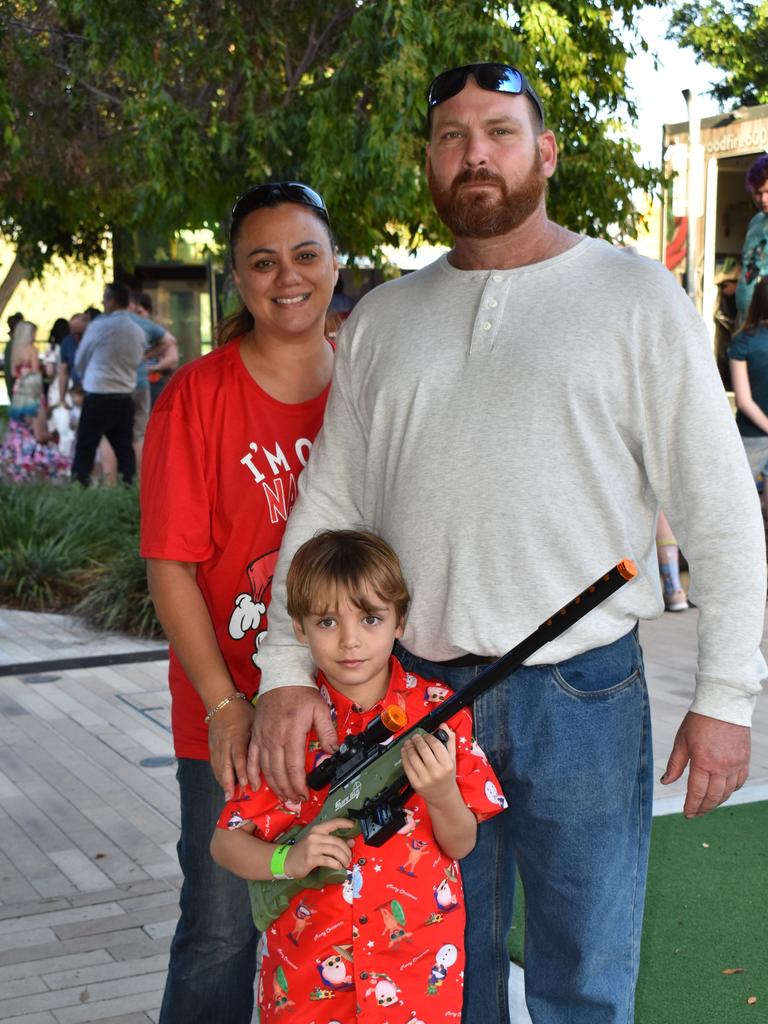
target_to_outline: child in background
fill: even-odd
[[[679,547],[664,512],[660,510],[658,516],[656,532],[656,539],[657,557],[661,578],[664,603],[666,611],[677,612],[687,610],[689,606],[686,592],[681,582],[679,562]]]
[[[273,841],[293,825],[312,823],[324,802],[325,791],[314,792],[300,805],[282,805],[264,782],[258,791],[240,786],[223,810],[210,848],[218,864],[249,880],[303,876],[318,866],[346,870],[347,883],[300,892],[265,934],[259,988],[261,1024],[289,1018],[293,1024],[434,1022],[445,1017],[458,1021],[461,1015],[464,959],[464,908],[458,860],[475,846],[477,823],[507,807],[496,776],[473,738],[471,713],[462,709],[443,727],[449,736],[447,746],[433,736],[411,737],[403,747],[403,766],[414,793],[406,804],[407,824],[380,848],[366,846],[360,836],[348,840],[331,834],[351,824],[338,818],[320,824],[287,850]],[[400,705],[412,725],[435,705],[424,679],[406,672],[391,654],[394,640],[402,634],[409,597],[397,556],[382,539],[361,531],[327,531],[306,542],[296,553],[287,576],[288,607],[299,642],[307,644],[318,669],[318,686],[334,717],[340,739],[363,730],[388,704]],[[316,765],[320,746],[313,734],[309,734],[306,770]]]

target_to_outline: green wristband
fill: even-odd
[[[273,853],[270,864],[270,869],[273,879],[278,880],[282,880],[289,879],[293,877],[284,872],[285,861],[290,850],[293,844],[287,843],[276,846]]]

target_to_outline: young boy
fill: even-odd
[[[458,860],[475,846],[477,823],[506,807],[498,781],[482,752],[473,741],[471,715],[465,709],[450,719],[447,745],[431,735],[408,739],[403,748],[403,765],[414,794],[406,805],[407,824],[380,848],[367,847],[360,836],[350,840],[331,834],[351,824],[338,818],[318,825],[291,848],[275,873],[300,878],[319,866],[346,869],[347,883],[301,892],[266,933],[258,994],[262,1024],[289,1018],[292,1024],[420,1024],[461,1017],[464,957],[464,913]],[[335,718],[339,738],[359,732],[389,704],[399,704],[413,724],[449,693],[436,697],[423,679],[405,671],[391,654],[394,640],[401,635],[409,597],[397,556],[385,542],[369,532],[327,531],[306,542],[295,555],[287,577],[288,605],[298,640],[307,645],[318,668],[318,685]],[[312,823],[326,795],[314,792],[302,805],[284,805],[264,785],[257,791],[239,787],[222,812],[210,848],[216,862],[238,875],[252,880],[273,878],[274,839],[294,825]],[[317,739],[309,735],[307,771],[322,757]]]

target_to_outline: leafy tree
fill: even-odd
[[[674,13],[669,34],[683,45],[692,47],[699,58],[726,72],[724,78],[713,87],[712,94],[724,104],[749,106],[768,102],[768,0],[710,0],[710,2],[686,2]]]
[[[432,209],[423,172],[425,87],[437,70],[478,59],[500,59],[523,67],[541,94],[549,122],[561,142],[561,163],[549,195],[552,215],[574,229],[603,234],[611,224],[633,234],[638,220],[630,199],[633,189],[652,187],[656,173],[638,166],[621,118],[635,117],[625,78],[634,15],[642,0],[518,0],[222,0],[0,0],[0,232],[14,242],[23,264],[36,274],[55,253],[88,261],[100,254],[104,231],[114,224],[129,232],[150,227],[157,233],[208,225],[220,231],[234,196],[251,182],[273,178],[308,180],[326,196],[342,251],[357,255],[376,254],[382,244],[408,244],[447,237]]]

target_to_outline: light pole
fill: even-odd
[[[687,105],[688,119],[688,131],[686,197],[687,231],[686,264],[686,290],[692,302],[696,305],[696,278],[698,219],[701,206],[701,197],[698,193],[703,185],[696,165],[699,158],[700,136],[700,121],[697,110],[696,96],[686,88],[682,93]]]

